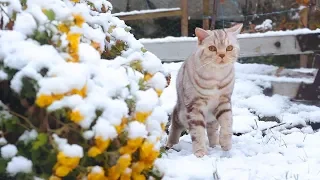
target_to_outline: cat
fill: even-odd
[[[178,72],[176,83],[177,101],[171,115],[171,124],[166,148],[170,148],[179,142],[181,132],[188,129],[191,136],[193,153],[196,157],[200,158],[207,154],[206,141],[206,130],[210,148],[220,144],[224,152],[228,152],[232,147],[232,126],[233,122],[232,115],[231,96],[234,88],[235,78],[235,74],[234,64],[238,59],[240,48],[236,35],[240,34],[243,24],[237,24],[229,28],[213,30],[205,30],[201,28],[196,28],[195,33],[198,40],[198,45],[196,50],[182,65]],[[220,133],[218,132],[220,126]]]

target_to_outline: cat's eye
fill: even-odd
[[[213,46],[210,46],[208,47],[210,51],[217,51],[217,48],[216,47],[212,45]]]
[[[226,50],[228,51],[232,51],[233,50],[233,46],[232,45],[228,45],[230,46],[227,46]]]

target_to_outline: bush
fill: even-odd
[[[1,156],[0,161],[0,176],[9,179],[80,179],[96,180],[131,179],[161,178],[161,174],[157,171],[153,164],[160,154],[160,139],[163,133],[168,118],[159,101],[162,90],[168,85],[162,70],[161,61],[155,56],[144,48],[140,42],[136,40],[124,22],[111,15],[112,5],[106,0],[6,0],[1,2],[0,35],[0,124],[1,128],[0,135]]]

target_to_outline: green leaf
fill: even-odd
[[[34,38],[34,39],[40,43],[41,45],[48,44],[49,44],[50,39],[49,35],[47,31],[41,31],[43,32],[37,31],[35,31]]]
[[[37,139],[33,144],[32,149],[35,150],[39,149],[39,148],[47,143],[48,139],[48,138],[47,134],[43,133],[40,133],[37,138]]]
[[[55,15],[54,11],[50,9],[51,10],[45,10],[44,13],[50,21],[53,21],[55,19]]]
[[[21,92],[21,95],[26,98],[33,98],[37,95],[36,94],[38,87],[37,81],[33,79],[27,77],[23,77],[22,81],[23,85]]]
[[[5,173],[7,164],[7,161],[1,158],[0,159],[0,174]]]
[[[143,47],[141,49],[141,51],[144,53],[148,52],[146,51],[148,50]]]
[[[114,28],[115,30],[116,26],[115,25],[111,25],[108,30],[108,32],[110,35],[113,31]]]
[[[32,150],[31,153],[31,159],[34,164],[39,161],[39,160],[41,153],[35,150]]]
[[[15,131],[15,130],[17,126],[18,118],[14,116],[12,116],[12,117],[4,121],[4,125],[7,132],[11,132]]]

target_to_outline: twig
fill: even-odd
[[[34,129],[38,129],[28,120],[29,119],[25,117],[9,109],[4,109],[7,110],[10,114],[14,114],[13,115],[18,117],[22,119],[29,125]]]
[[[285,123],[281,123],[276,125],[275,125],[268,128],[263,129],[262,131],[264,131],[272,129],[276,127],[277,127],[287,124]]]
[[[12,20],[10,17],[5,11],[2,6],[1,4],[0,7],[0,8],[3,13],[11,20]]]

